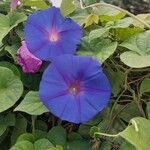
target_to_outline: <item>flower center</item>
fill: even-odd
[[[71,81],[69,87],[69,93],[73,95],[77,95],[80,91],[80,85],[79,81]]]
[[[57,31],[56,30],[52,30],[49,34],[49,39],[51,42],[55,42],[58,41],[59,37],[59,35]]]

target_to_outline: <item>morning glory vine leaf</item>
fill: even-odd
[[[103,6],[103,7],[98,8],[100,7],[95,7],[93,8],[93,12],[98,15],[99,15],[100,19],[101,22],[110,21],[116,21],[124,17],[125,15],[125,13],[121,12],[120,11],[115,9],[116,8],[111,8],[107,6]]]
[[[10,113],[6,115],[2,115],[1,113],[0,118],[0,137],[7,129],[7,127],[12,126],[16,125],[15,124],[15,115]]]
[[[32,91],[30,91],[25,97],[20,104],[16,107],[14,111],[18,111],[25,112],[31,115],[40,115],[46,112],[48,112],[47,108],[43,105],[38,96],[38,92]]]
[[[83,39],[81,47],[78,52],[79,55],[83,55],[95,57],[100,63],[102,63],[114,53],[117,48],[118,44],[117,42],[112,42],[108,39],[104,39],[102,38],[95,39],[89,42],[89,38],[87,37],[83,38]],[[97,38],[97,36],[95,36],[95,38]],[[92,36],[93,37],[94,39],[94,36]],[[101,36],[100,34],[99,36]]]
[[[75,11],[76,7],[75,8],[75,4],[73,0],[62,0],[62,1],[60,9],[63,16],[66,16],[70,14]]]
[[[24,6],[35,7],[43,9],[45,9],[49,7],[44,0],[23,0],[22,2]]]
[[[137,148],[137,150],[149,150],[149,146],[150,132],[150,120],[148,120],[144,118],[140,117],[136,117],[136,118],[131,119],[131,125],[130,125],[123,131],[118,134],[125,139]]]
[[[27,17],[26,16],[24,13],[14,12],[12,12],[7,15],[0,14],[0,43],[1,43],[3,38],[15,27],[20,23],[26,20]]]
[[[17,76],[9,69],[4,67],[0,67],[0,112],[2,112],[13,106],[21,96],[23,91],[23,86],[21,81],[18,76]]]
[[[143,80],[141,84],[140,89],[141,94],[145,93],[146,92],[150,92],[150,79],[148,78],[147,78]]]
[[[124,52],[120,57],[123,63],[124,63],[130,67],[137,68],[147,67],[150,66],[150,60],[149,62],[150,58],[150,30],[149,30],[147,31],[146,31],[142,33],[137,34],[133,36],[121,44],[120,46],[124,47],[130,50],[132,51],[130,51]]]
[[[11,150],[34,150],[34,146],[31,142],[27,141],[22,141],[17,143],[11,148],[9,149]]]
[[[89,41],[91,41],[95,39],[99,38],[103,36],[107,36],[109,33],[109,28],[99,28],[101,29],[96,29],[91,31],[89,35]]]

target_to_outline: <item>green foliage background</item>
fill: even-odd
[[[10,1],[4,0],[0,2],[0,150],[87,150],[149,150],[150,128],[150,30],[137,20],[126,16],[126,14],[111,7],[96,7],[85,9],[81,9],[78,1],[67,0],[63,0],[61,7],[62,14],[71,18],[81,25],[84,33],[81,43],[77,50],[77,55],[85,55],[92,56],[102,63],[103,69],[107,75],[111,83],[112,93],[110,101],[107,107],[90,121],[79,125],[72,124],[67,122],[63,122],[48,112],[48,110],[43,106],[38,97],[38,89],[43,69],[35,74],[24,74],[16,61],[16,54],[23,38],[23,27],[28,15],[39,9],[44,9],[52,6],[48,1],[38,0],[23,0],[16,10],[10,12]],[[148,24],[150,24],[150,14],[139,14],[138,17]]]

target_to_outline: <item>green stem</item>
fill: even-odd
[[[96,135],[100,135],[110,137],[118,137],[120,135],[118,134],[114,135],[103,133],[97,132],[93,133]]]
[[[32,133],[35,133],[35,123],[37,116],[31,116],[32,122]]]
[[[93,7],[104,6],[105,6],[109,7],[114,8],[126,14],[131,17],[137,21],[142,24],[149,29],[150,29],[150,25],[144,21],[140,19],[140,18],[126,10],[123,9],[117,6],[102,2],[93,4],[88,6],[83,7],[85,6],[83,6],[83,2],[84,1],[80,0],[80,5],[81,9],[85,9]]]

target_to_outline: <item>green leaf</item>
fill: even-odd
[[[123,63],[124,63],[130,67],[137,68],[147,67],[150,66],[150,60],[149,62],[150,58],[150,30],[149,29],[148,31],[135,35],[130,38],[121,44],[120,46],[127,48],[133,52],[126,52],[122,54],[121,55],[120,57]]]
[[[150,102],[148,102],[147,105],[146,110],[149,121],[150,119]]]
[[[17,51],[19,47],[17,46],[19,45],[13,45],[11,46],[7,46],[5,47],[5,51],[6,51],[10,54],[16,64],[17,62]]]
[[[101,150],[111,150],[111,143],[109,142],[102,142],[102,143],[100,147]],[[128,150],[129,150],[129,149],[128,148]]]
[[[20,111],[25,112],[31,115],[40,115],[46,112],[48,112],[47,108],[43,105],[39,98],[38,93],[39,92],[30,91],[25,97],[20,104],[16,107],[14,111]]]
[[[136,117],[140,116],[139,110],[135,102],[130,102],[132,103],[129,103],[125,109],[120,112],[118,116],[120,116],[118,117],[125,121],[128,122],[133,118]],[[118,105],[118,109],[120,110],[125,106],[122,105]]]
[[[71,132],[68,137],[68,140],[71,141],[78,140],[82,140],[83,139],[81,135],[80,134],[75,132]]]
[[[32,143],[34,143],[34,136],[30,133],[25,133],[21,135],[20,135],[17,140],[17,143],[23,141],[28,141]]]
[[[99,39],[100,38],[90,41],[92,42],[88,43],[88,40],[86,36],[84,39],[83,37],[83,40],[81,44],[83,44],[80,46],[83,46],[79,49],[78,54],[80,55],[84,55],[91,56],[95,57],[99,62],[100,60],[100,63],[102,63],[114,53],[117,47],[118,43],[116,42],[112,42],[108,39],[101,38]]]
[[[23,87],[22,83],[18,77],[14,75],[14,73],[10,70],[8,68],[0,67],[0,112],[2,112],[13,106],[21,96],[23,91]]]
[[[124,17],[126,14],[115,9],[116,8],[112,8],[105,6],[101,7],[100,8],[98,7],[94,7],[93,9],[94,13],[100,16],[100,18],[101,22],[110,21],[115,21],[120,19]]]
[[[46,150],[50,148],[54,147],[52,143],[47,139],[43,139],[45,138],[38,140],[34,143],[35,149],[36,150]]]
[[[11,145],[15,144],[17,140],[18,137],[22,134],[26,132],[27,125],[27,121],[24,117],[20,117],[20,115],[16,120],[15,126],[12,133],[11,138]]]
[[[143,56],[138,54],[138,53],[130,51],[126,52],[125,52],[122,54],[120,56],[121,61],[128,66],[134,68],[141,68],[150,66],[150,60],[149,62],[150,58],[150,55],[147,55]]]
[[[48,133],[47,137],[49,140],[51,142],[55,145],[59,145],[63,146],[64,149],[66,146],[66,137],[67,139],[66,131],[63,127],[59,126],[56,126],[52,128]]]
[[[133,22],[132,18],[128,17],[124,18],[115,22],[111,27],[112,28],[126,28],[130,26]]]
[[[136,148],[134,146],[127,142],[123,142],[120,147],[119,150],[136,150]]]
[[[90,150],[90,146],[89,141],[80,140],[76,140],[76,141],[69,142],[67,146],[67,150]]]
[[[49,7],[45,2],[44,0],[23,0],[23,2],[22,2],[24,6],[35,7],[43,9],[45,9]]]
[[[49,149],[46,150],[63,150],[63,147],[59,145],[55,145],[57,146]]]
[[[141,94],[145,93],[146,92],[150,92],[150,79],[148,78],[147,78],[143,80],[141,84],[140,89]]]
[[[109,32],[109,28],[99,28],[101,29],[96,29],[91,31],[89,35],[89,41],[91,41],[95,39],[99,38],[103,36],[107,36]]]
[[[26,20],[26,18],[27,18],[25,14],[17,12],[12,12],[7,15],[0,14],[0,44],[2,40],[10,31],[10,30],[17,26],[18,24]]]
[[[150,132],[150,121],[144,118],[138,117],[131,119],[131,125],[127,127],[124,131],[120,132],[119,135],[125,139],[137,148],[137,150],[149,150],[149,146]]]
[[[76,8],[73,0],[62,0],[61,6],[60,9],[63,16],[66,16],[72,13],[72,11],[73,13]]]
[[[78,10],[76,11],[75,11],[71,17],[74,21],[75,21],[80,25],[82,26],[85,22],[87,17],[88,17],[89,14],[88,13],[86,10]]]
[[[90,16],[89,14],[85,20],[85,27],[87,27],[93,24],[98,24],[99,20],[99,16],[94,14],[90,14]]]
[[[28,141],[21,141],[23,142],[19,142],[15,144],[12,148],[9,149],[11,150],[34,150],[34,147],[32,143]]]
[[[35,130],[35,132],[33,133],[35,140],[36,141],[40,139],[47,138],[47,132],[40,130]]]
[[[7,127],[12,126],[16,125],[15,124],[15,118],[14,114],[8,113],[10,114],[4,115],[1,114],[0,117],[0,136],[6,131]]]
[[[118,43],[117,42],[113,42],[108,45],[106,45],[103,47],[101,49],[96,55],[95,53],[95,57],[102,63],[114,53],[117,47]]]
[[[125,76],[123,72],[119,71],[116,72],[111,69],[106,69],[108,70],[105,70],[111,85],[112,92],[115,97],[119,94],[118,93],[122,90],[124,84]]]
[[[1,67],[5,67],[11,70],[12,72],[13,70],[13,72],[16,76],[20,77],[20,73],[17,67],[13,64],[9,62],[5,61],[1,61],[0,64]]]
[[[119,41],[124,41],[131,37],[132,36],[138,33],[143,31],[143,29],[139,28],[132,28],[129,27],[125,28],[113,28],[112,31],[115,36],[115,38]]]

